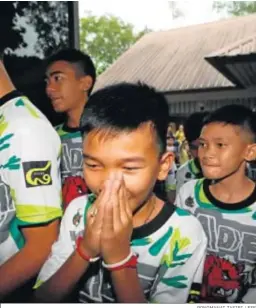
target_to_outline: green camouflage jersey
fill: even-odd
[[[13,91],[0,99],[0,211],[0,265],[2,264],[21,249],[25,243],[20,228],[30,226],[44,224],[56,219],[62,215],[61,206],[61,191],[59,170],[60,152],[60,141],[58,136],[54,129],[46,118],[27,98],[23,96],[17,91]]]
[[[170,204],[165,204],[159,213],[153,220],[142,226],[134,229],[131,240],[131,249],[138,257],[137,271],[140,282],[146,298],[148,302],[157,303],[183,303],[196,301],[199,296],[200,291],[203,267],[207,242],[203,229],[198,220],[186,211],[178,209]],[[51,277],[65,262],[72,254],[75,249],[76,238],[84,233],[84,229],[86,225],[86,214],[93,201],[93,195],[79,197],[73,200],[67,209],[63,217],[58,241],[53,245],[51,255],[42,268],[37,281],[36,288]],[[82,282],[78,300],[85,303],[117,302],[117,300],[114,294],[109,273],[102,265],[102,259],[93,264],[89,267],[81,281]]]
[[[198,167],[195,161],[195,159],[191,159],[179,167],[176,173],[176,193],[178,193],[178,192],[182,186],[184,184],[189,181],[194,179],[198,179],[203,177],[201,170]]]
[[[256,303],[256,187],[250,196],[244,200],[233,204],[221,202],[212,195],[209,188],[211,181],[204,179],[190,181],[182,186],[176,199],[176,205],[184,210],[188,210],[196,216],[201,223],[208,238],[208,243],[201,297],[201,302],[210,303]]]
[[[62,186],[63,208],[65,209],[73,199],[86,193],[87,189],[83,177],[83,166],[82,143],[82,136],[79,128],[70,128],[65,124],[61,124],[55,127],[55,128],[60,137],[62,145],[61,160],[61,170]]]

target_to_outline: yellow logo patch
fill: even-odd
[[[49,161],[33,161],[29,162],[23,162],[23,166],[25,181],[26,187],[30,187],[43,186],[50,185],[52,184],[51,171],[51,162]]]

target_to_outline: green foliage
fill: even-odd
[[[256,13],[256,1],[214,1],[213,4],[213,9],[217,11],[217,12],[221,12],[225,11],[226,12],[230,15],[237,16],[241,16]]]
[[[11,2],[4,1],[0,1],[0,26],[2,30],[0,34],[0,59],[2,56],[4,49],[8,48],[11,52],[18,48],[25,48],[29,45],[24,40],[24,34],[26,33],[25,24],[30,25],[28,26],[37,33],[37,41],[35,47],[35,52],[42,53],[46,57],[58,49],[67,47],[68,37],[68,30],[67,26],[68,22],[68,9],[65,1],[9,1]],[[23,20],[24,25],[20,22],[16,24],[19,19]]]
[[[68,35],[68,30],[67,26],[68,22],[68,13],[66,1],[16,1],[17,10],[18,16],[26,16],[27,20],[31,27],[35,27],[34,28],[37,34],[37,43],[35,47],[35,52],[42,52],[47,57],[58,49],[62,48],[67,47]]]
[[[80,48],[91,56],[97,69],[97,73],[100,74],[110,65],[123,53],[128,49],[142,36],[149,31],[148,28],[138,33],[135,33],[133,25],[129,23],[126,23],[117,17],[110,15],[105,15],[99,17],[89,14],[80,20]]]

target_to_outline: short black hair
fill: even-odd
[[[221,123],[228,124],[240,127],[243,130],[249,133],[252,137],[253,144],[255,141],[256,143],[256,117],[254,112],[249,108],[245,106],[241,105],[237,105],[233,104],[234,105],[226,105],[218,109],[211,113],[206,117],[204,121],[204,125],[217,122],[217,123]]]
[[[96,72],[95,67],[92,60],[90,56],[79,50],[71,48],[65,48],[67,49],[62,49],[58,51],[57,52],[46,59],[46,67],[48,67],[53,63],[57,61],[65,61],[77,65],[81,74],[91,76],[92,80],[93,81],[92,86],[88,91],[88,95],[90,95],[96,80]]]
[[[151,123],[156,133],[157,139],[161,154],[165,152],[166,146],[166,138],[169,116],[168,104],[164,96],[153,88],[143,84],[120,83],[118,84],[112,85],[99,90],[90,97],[81,117],[80,126],[82,133],[86,135],[94,129],[101,130],[101,129],[112,130],[118,132],[125,131],[130,132],[136,130],[141,124]]]
[[[190,143],[196,140],[200,137],[200,135],[203,125],[204,118],[208,115],[208,112],[196,112],[192,114],[186,119],[186,120],[184,124],[184,131],[185,137],[189,143]]]

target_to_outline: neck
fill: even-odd
[[[15,88],[4,66],[2,61],[0,59],[0,98],[4,96],[14,90],[15,90]]]
[[[136,211],[133,216],[133,227],[139,227],[149,222],[157,216],[161,209],[164,203],[158,198],[157,198],[153,193],[147,202],[146,202],[137,210]]]
[[[79,127],[80,123],[80,119],[84,109],[85,104],[86,106],[87,98],[83,103],[79,104],[78,103],[78,107],[67,112],[67,126],[72,128],[76,128]]]
[[[252,181],[246,176],[243,168],[240,168],[237,172],[227,177],[226,178],[216,182],[215,184],[210,185],[210,190],[214,197],[219,200],[225,203],[236,203],[246,199],[253,191],[255,187],[255,183]]]

